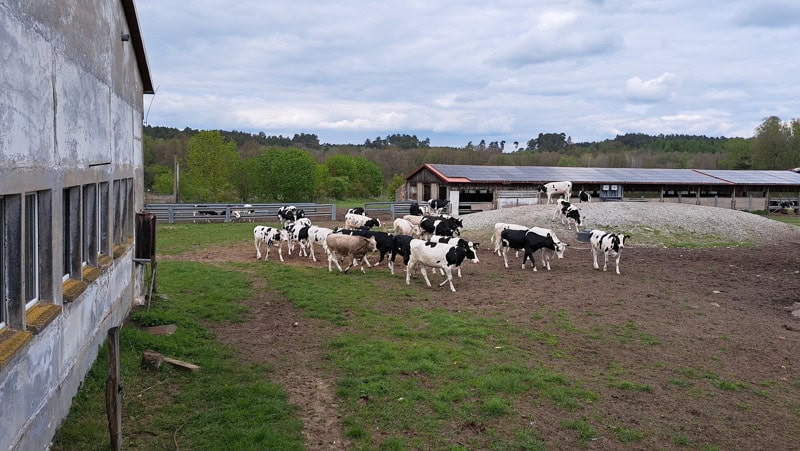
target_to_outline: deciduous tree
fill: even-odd
[[[232,141],[226,141],[219,131],[201,131],[190,138],[188,143],[187,162],[188,171],[187,176],[195,187],[207,191],[211,200],[215,202],[222,201],[224,193],[231,188],[230,178],[239,160],[236,143]]]

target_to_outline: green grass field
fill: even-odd
[[[271,365],[247,366],[236,359],[234,351],[217,342],[207,328],[207,324],[240,322],[248,312],[241,302],[250,296],[251,284],[257,278],[309,317],[331,324],[336,330],[325,345],[325,367],[338,377],[335,381],[343,433],[356,449],[544,449],[544,442],[533,426],[536,412],[547,412],[547,419],[569,439],[562,447],[587,448],[601,426],[612,447],[635,446],[653,434],[671,438],[673,446],[700,445],[704,437],[671,430],[645,431],[606,416],[591,407],[604,395],[591,387],[604,387],[623,394],[651,393],[653,387],[628,375],[623,363],[609,361],[607,371],[578,381],[559,370],[558,361],[570,358],[571,348],[565,337],[580,333],[600,343],[622,343],[646,353],[662,344],[660,339],[641,330],[634,321],[584,330],[568,311],[544,306],[530,312],[534,320],[541,320],[542,328],[522,331],[498,316],[442,309],[430,305],[429,290],[419,285],[395,285],[387,291],[385,270],[346,277],[317,268],[260,262],[227,264],[224,268],[209,264],[163,260],[159,263],[157,297],[151,309],[136,308],[121,331],[125,448],[156,449],[303,449],[302,422],[283,389],[271,381]],[[104,410],[105,348],[74,400],[70,415],[56,434],[53,450],[108,449],[108,435]],[[158,229],[158,254],[168,256],[236,242],[250,233],[254,224],[161,224]],[[702,384],[704,392],[721,396],[742,391],[744,384],[688,367],[670,381],[670,386],[689,392]],[[141,352],[147,348],[203,366],[199,373],[187,373],[165,366],[155,372],[141,368]],[[177,334],[155,337],[142,331],[143,326],[178,324]],[[455,425],[480,425],[478,431],[464,435]],[[772,387],[760,387],[770,397]],[[738,409],[746,409],[750,404],[739,402]]]

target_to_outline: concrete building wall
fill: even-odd
[[[142,152],[143,82],[132,41],[120,38],[130,30],[122,1],[80,0],[60,0],[56,2],[31,2],[24,0],[11,0],[0,3],[0,164],[0,201],[32,192],[44,192],[49,223],[42,225],[49,240],[42,249],[44,261],[50,262],[39,277],[48,284],[36,306],[55,306],[56,316],[40,330],[29,327],[30,309],[9,317],[0,334],[29,337],[24,344],[0,360],[0,449],[44,450],[70,408],[72,398],[96,357],[110,327],[120,325],[142,292],[143,269],[133,262],[133,214],[143,208],[143,156]],[[62,254],[68,237],[62,236],[65,215],[62,210],[64,187],[108,184],[110,201],[104,214],[108,221],[107,236],[114,237],[115,228],[125,228],[122,241],[101,250],[109,257],[96,280],[88,281],[83,274],[70,274],[85,285],[76,297],[67,299],[67,282],[63,281]],[[115,201],[112,188],[117,181],[134,184],[130,207]],[[128,208],[128,215],[119,215],[120,208]]]

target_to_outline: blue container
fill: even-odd
[[[589,230],[585,230],[583,231],[577,232],[577,240],[581,242],[588,242],[590,241],[590,237],[591,231]]]

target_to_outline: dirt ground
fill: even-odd
[[[613,263],[608,272],[592,270],[590,245],[562,236],[570,245],[563,259],[553,261],[552,271],[520,269],[521,258],[511,258],[511,268],[503,268],[502,258],[488,252],[488,236],[464,235],[482,242],[479,264],[463,263],[464,277],[454,281],[458,293],[450,293],[446,286],[431,289],[433,304],[442,308],[505,317],[511,324],[532,330],[544,329],[557,334],[561,331],[532,313],[538,311],[563,312],[580,331],[627,324],[660,341],[642,354],[642,346],[614,345],[588,338],[590,333],[566,333],[569,358],[547,364],[601,394],[601,400],[591,407],[593,415],[645,431],[674,431],[673,437],[646,435],[645,440],[631,444],[634,449],[676,448],[676,436],[691,437],[696,447],[698,437],[723,449],[798,449],[800,442],[800,323],[786,308],[800,301],[800,238],[755,248],[663,249],[636,247],[633,241],[622,252],[620,276],[613,273]],[[321,367],[324,345],[332,332],[332,325],[308,318],[279,295],[257,281],[251,298],[246,303],[252,312],[247,322],[214,328],[219,340],[239,348],[245,362],[268,362],[276,368],[271,377],[288,391],[291,403],[298,405],[308,449],[346,449],[349,444],[343,437],[334,381]],[[240,245],[176,257],[208,262],[255,261],[253,242],[245,238]],[[537,432],[550,448],[568,448],[576,444],[573,432],[531,410]],[[624,364],[624,379],[646,381],[652,391],[610,390],[605,382],[620,373],[617,364]],[[746,384],[748,392],[719,390],[706,385],[697,371],[708,370],[721,380]],[[598,437],[585,445],[591,449],[616,449],[621,443],[610,439],[612,432],[598,428]],[[282,264],[326,266],[293,256]],[[675,386],[675,381],[689,381],[696,389]],[[401,261],[396,284],[404,284]],[[281,264],[273,252],[269,264]],[[370,270],[389,271],[385,265]],[[411,282],[423,286],[419,276]],[[604,376],[586,380],[587,374]]]

